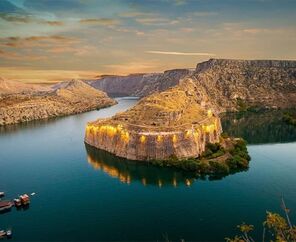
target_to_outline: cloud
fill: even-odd
[[[176,6],[177,5],[178,6],[183,5],[187,3],[187,0],[174,0]]]
[[[214,16],[219,14],[216,12],[211,12],[203,11],[205,12],[201,11],[196,11],[198,12],[194,12],[192,15],[197,17],[201,17]]]
[[[154,54],[169,55],[173,55],[190,56],[215,56],[215,54],[211,53],[195,52],[176,52],[160,51],[155,51],[151,50],[153,51],[145,51],[145,53]]]
[[[53,35],[51,36],[31,36],[23,38],[19,37],[14,37],[0,38],[0,46],[5,47],[16,48],[20,48],[27,49],[25,48],[45,47],[53,47],[51,46],[58,47],[62,47],[69,46],[73,44],[81,42],[79,40],[75,38],[62,36],[58,35]]]
[[[27,23],[31,22],[31,18],[29,16],[23,15],[17,15],[4,13],[0,13],[0,18],[6,21],[11,22]]]
[[[165,18],[136,18],[135,21],[143,25],[173,25],[179,23],[179,20],[174,19],[174,20],[169,19]]]
[[[0,57],[4,59],[10,60],[21,61],[38,61],[45,60],[48,58],[45,56],[35,55],[29,54],[31,55],[25,54],[25,55],[9,51],[6,51],[0,50]]]
[[[52,26],[62,26],[64,23],[61,21],[55,21],[40,19],[30,15],[11,14],[4,13],[0,13],[0,18],[8,22],[12,22],[19,23],[27,24],[31,23],[44,24]]]
[[[119,25],[120,23],[120,21],[116,19],[108,18],[91,18],[87,19],[81,19],[79,22],[82,24],[97,25],[106,26],[110,26]]]

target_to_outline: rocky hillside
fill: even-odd
[[[87,81],[88,84],[107,93],[111,96],[137,96],[141,97],[146,96],[156,91],[161,91],[165,90],[170,87],[178,84],[180,79],[181,79],[193,72],[188,69],[177,69],[173,70],[169,70],[162,73],[140,74],[133,74],[126,76],[103,76],[97,80]]]
[[[276,108],[296,107],[296,61],[274,61],[256,60],[252,61],[240,60],[210,59],[210,60],[197,65],[195,73],[189,78],[195,81],[196,84],[207,93],[210,99],[219,107],[221,107],[221,111],[230,110],[244,110],[257,107]]]
[[[0,101],[0,125],[4,125],[17,123],[40,119],[44,119],[54,117],[74,114],[96,109],[101,108],[115,104],[116,102],[108,97],[104,92],[95,89],[81,81],[72,80],[72,81],[63,83],[58,86],[54,86],[53,90],[47,91],[38,91],[26,93],[18,93],[3,95]]]
[[[189,79],[195,82],[201,91],[206,93],[218,109],[222,112],[228,110],[235,111],[256,108],[288,108],[296,106],[296,61],[247,60],[210,59],[210,60],[196,65],[195,71],[185,69],[171,70],[158,74],[136,74],[123,77],[115,76],[104,77],[95,81],[88,81],[92,86],[102,90],[111,95],[146,96],[154,92],[166,90],[168,88],[177,85],[181,79]]]

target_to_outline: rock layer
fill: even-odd
[[[12,124],[34,120],[43,119],[79,113],[105,107],[115,104],[116,102],[108,97],[107,94],[95,89],[81,81],[73,81],[67,82],[54,87],[53,90],[44,92],[42,91],[38,91],[14,94],[3,95],[0,100],[0,125]]]
[[[225,111],[229,110],[234,111],[240,110],[241,106],[248,107],[271,108],[288,108],[296,106],[296,61],[279,61],[257,60],[237,60],[211,59],[211,60],[198,64],[196,68],[196,72],[189,78],[195,81],[198,86],[205,91],[214,104],[218,107],[220,107],[220,111]]]
[[[85,136],[85,142],[94,147],[108,151],[118,156],[133,160],[166,160],[174,157],[181,158],[198,157],[205,149],[206,143],[211,142],[212,143],[219,142],[219,138],[222,131],[220,121],[217,115],[210,110],[211,104],[204,93],[198,90],[197,86],[190,80],[183,82],[179,85],[163,92],[154,94],[143,99],[133,108],[123,113],[118,114],[109,119],[103,119],[92,122],[87,125]]]
[[[218,59],[212,59],[198,64],[195,70],[183,69],[167,71],[159,74],[137,74],[124,77],[113,76],[105,77],[89,83],[94,87],[102,90],[112,95],[121,94],[123,95],[144,97],[154,92],[162,91],[178,84],[181,79],[190,79],[195,82],[197,86],[207,94],[220,112],[229,111],[236,111],[249,108],[288,108],[296,106],[296,61],[258,60],[240,60]]]

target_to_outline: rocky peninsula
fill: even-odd
[[[98,148],[106,150],[118,156],[133,160],[152,160],[157,159],[165,160],[175,156],[182,158],[195,157],[200,155],[205,149],[205,145],[209,142],[214,143],[219,142],[219,138],[222,131],[219,117],[210,109],[209,103],[201,101],[203,94],[198,92],[196,85],[190,81],[186,81],[177,86],[167,90],[158,94],[154,94],[143,99],[133,108],[123,113],[118,114],[109,119],[102,119],[88,124],[86,129],[85,142]]]
[[[231,169],[237,169],[248,168],[249,158],[244,141],[228,137],[222,137],[222,129],[220,119],[207,96],[192,80],[184,80],[178,85],[160,93],[156,93],[144,98],[134,107],[125,112],[118,114],[111,118],[98,120],[87,124],[85,135],[85,142],[90,145],[99,149],[107,151],[117,156],[131,160],[143,161],[162,166],[171,166],[194,172],[210,174],[213,173],[229,173]]]
[[[0,98],[0,125],[5,125],[31,121],[34,120],[45,119],[79,113],[114,105],[117,102],[108,97],[106,93],[93,88],[83,82],[78,80],[74,80],[58,84],[50,88],[42,88],[17,82],[13,82],[2,79],[1,87],[2,87]]]

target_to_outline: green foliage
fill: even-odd
[[[294,226],[290,224],[290,220],[287,211],[285,208],[287,220],[277,213],[267,212],[266,219],[263,224],[264,228],[263,235],[263,239],[261,240],[265,241],[265,239],[266,231],[271,233],[268,234],[271,236],[270,241],[287,242],[295,242],[296,240],[296,226]],[[236,236],[233,238],[226,238],[225,240],[228,242],[247,242],[254,241],[254,239],[250,236],[250,232],[254,230],[254,226],[243,223],[243,224],[237,226],[242,234],[240,236]]]
[[[210,159],[212,158],[216,158],[223,155],[224,153],[225,155],[225,151],[223,147],[218,143],[212,144],[214,143],[208,143],[206,146],[205,150],[201,156],[201,158],[206,158]]]
[[[228,166],[228,165],[223,162],[215,161],[216,160],[212,160],[208,162],[210,163],[209,164],[213,172],[217,174],[228,174],[230,171],[229,167]]]
[[[294,126],[296,126],[296,113],[290,112],[286,112],[283,117],[283,121]]]
[[[162,167],[172,167],[180,169],[187,171],[205,175],[223,175],[223,176],[235,171],[244,170],[248,167],[250,158],[247,151],[246,144],[245,140],[234,140],[233,143],[233,149],[229,150],[230,151],[226,150],[218,143],[213,144],[209,143],[206,145],[206,149],[204,153],[198,158],[191,158],[184,160],[179,160],[174,154],[167,160],[154,160],[150,162],[153,164]],[[227,156],[225,157],[226,152],[230,152],[228,153],[232,156],[226,160],[225,160]]]

